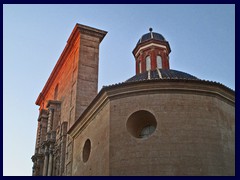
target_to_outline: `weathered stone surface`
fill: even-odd
[[[99,44],[107,32],[86,26],[77,24],[71,34],[66,46],[36,102],[40,107],[39,123],[37,132],[35,153],[45,153],[44,164],[42,163],[41,167],[44,166],[44,172],[38,168],[37,160],[35,160],[37,156],[33,156],[34,165],[33,175],[71,175],[71,158],[66,158],[66,153],[68,157],[72,155],[72,150],[67,140],[67,131],[75,122],[97,94],[98,72]],[[46,112],[43,117],[42,112]]]
[[[185,94],[169,94],[157,94],[132,96],[115,100],[111,102],[111,108],[110,145],[110,175],[234,175],[235,163],[234,123],[234,107],[216,98],[203,95]],[[152,113],[157,120],[157,128],[153,135],[146,139],[137,139],[129,134],[125,127],[128,117],[134,112],[139,110],[146,110]]]
[[[69,132],[73,139],[74,144],[73,155],[72,175],[162,175],[166,176],[177,175],[235,175],[235,112],[234,97],[232,92],[223,88],[219,88],[219,84],[211,83],[184,81],[175,82],[165,81],[166,82],[157,81],[151,83],[143,82],[134,83],[126,85],[113,86],[102,90],[98,96],[75,125]],[[135,112],[140,110],[144,110],[153,114],[157,122],[156,131],[147,138],[137,138],[132,136],[128,131],[126,126],[129,117]],[[83,152],[83,145],[87,138],[92,142],[92,148],[88,162],[84,163],[82,159]],[[104,142],[104,147],[96,143],[100,140]]]
[[[109,124],[110,110],[109,112],[110,105],[108,104],[102,109],[94,116],[87,120],[88,122],[80,129],[80,133],[74,137],[73,148],[72,167],[73,167],[72,171],[72,175],[76,176],[79,175],[109,175]],[[83,160],[83,148],[84,144],[87,139],[89,139],[91,143],[91,147],[89,159],[85,163]]]
[[[58,176],[99,175],[162,175],[166,176],[185,175],[235,175],[235,93],[221,84],[194,79],[161,79],[127,82],[121,84],[105,87],[97,95],[98,72],[99,44],[107,32],[77,24],[72,33],[64,50],[46,84],[35,103],[40,106],[35,153],[32,157],[33,164],[33,175],[54,175]],[[165,53],[163,49],[155,49],[151,56],[155,56],[160,50]],[[145,55],[151,55],[144,52],[139,52]],[[165,57],[164,61],[168,63],[168,58]],[[169,68],[167,63],[164,68]],[[156,64],[152,64],[154,70]],[[167,53],[171,52],[169,48]]]

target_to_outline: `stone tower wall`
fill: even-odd
[[[76,24],[59,59],[56,64],[51,74],[42,91],[39,95],[35,103],[40,106],[39,111],[40,112],[37,132],[35,152],[32,158],[34,163],[33,170],[33,175],[42,175],[46,176],[57,175],[63,175],[67,174],[65,166],[72,163],[64,156],[70,154],[72,143],[69,137],[67,137],[67,131],[75,122],[97,94],[98,78],[98,68],[99,48],[99,44],[106,34],[107,32],[79,24]],[[45,117],[43,118],[43,112]]]

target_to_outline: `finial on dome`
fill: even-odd
[[[150,27],[149,30],[151,32],[154,30]]]

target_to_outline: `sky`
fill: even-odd
[[[98,92],[104,86],[122,82],[135,75],[135,62],[132,52],[137,42],[142,35],[149,32],[151,26],[154,32],[162,34],[169,43],[172,51],[170,55],[170,68],[188,73],[201,79],[219,82],[235,91],[235,5],[224,4],[220,5],[187,5],[145,4],[139,5],[135,4],[129,5],[89,5],[85,4],[67,5],[15,5],[3,4],[3,11],[3,176],[32,176],[32,165],[31,157],[34,153],[38,113],[38,107],[35,102],[62,52],[71,33],[76,23],[82,24],[104,30],[108,32],[100,45],[99,66],[99,77]]]

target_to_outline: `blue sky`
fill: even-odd
[[[135,64],[132,52],[139,38],[148,31],[151,26],[154,32],[161,33],[169,42],[172,51],[170,55],[170,68],[186,72],[202,79],[220,82],[235,91],[235,5],[168,5],[162,4],[156,5],[138,5],[134,4],[130,5],[11,5],[4,4],[3,9],[3,114],[3,136],[4,164],[3,171],[4,175],[31,175],[32,163],[30,159],[34,152],[38,113],[38,106],[35,105],[35,101],[45,84],[53,68],[65,46],[68,38],[76,23],[82,24],[108,31],[108,33],[100,45],[99,80],[99,91],[102,86],[122,82],[135,75]]]

